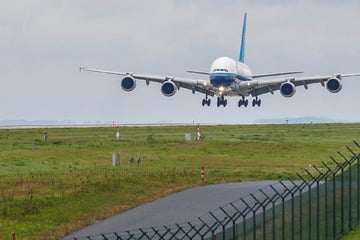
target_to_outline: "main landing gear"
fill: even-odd
[[[257,104],[259,108],[261,105],[261,100],[260,98],[259,100],[257,96],[254,100],[253,98],[252,105],[254,108]]]
[[[245,106],[243,107],[247,107],[249,102],[247,99],[246,100],[244,96],[243,95],[242,99],[240,99],[238,103],[238,107]],[[257,96],[254,100],[253,98],[252,105],[254,108],[256,105],[260,107],[261,105],[261,99],[257,99],[259,98]]]
[[[217,97],[217,107],[220,107],[221,105],[225,107],[227,106],[227,99],[224,98],[224,96],[221,96]],[[246,100],[244,96],[240,99],[238,103],[238,107],[242,107],[241,106],[247,107],[249,103],[249,101],[247,98]],[[204,105],[210,106],[211,102],[211,99],[207,97],[209,96],[207,94],[206,96],[202,101],[202,106],[206,106]],[[261,99],[257,99],[259,98],[257,97],[252,100],[252,105],[253,107],[257,106],[260,107],[261,105]]]
[[[202,106],[206,106],[204,105],[210,106],[211,102],[212,101],[208,98],[204,99],[202,101]]]
[[[227,104],[227,100],[223,97],[225,96],[221,96],[217,98],[217,107],[220,107],[218,106],[223,105],[225,108]]]
[[[241,107],[243,104],[246,108],[248,106],[248,102],[247,98],[246,101],[244,96],[242,96],[242,100],[241,98],[238,103],[238,107]]]
[[[207,93],[206,96],[202,101],[202,106],[206,106],[204,105],[210,106],[211,102],[210,98],[209,100]]]

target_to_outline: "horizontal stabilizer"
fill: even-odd
[[[353,73],[349,74],[338,74],[342,77],[347,77],[360,76],[360,73]]]
[[[277,76],[285,75],[294,74],[299,74],[304,72],[295,71],[293,72],[288,72],[276,73],[264,74],[254,75],[251,77],[256,78],[260,78],[264,77]]]
[[[192,71],[190,70],[186,72],[190,73],[199,74],[205,75],[209,75],[209,73],[208,72],[196,71]]]

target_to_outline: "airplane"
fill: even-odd
[[[270,79],[260,79],[260,78],[303,73],[296,71],[253,75],[249,67],[245,62],[245,41],[247,13],[244,14],[241,40],[239,58],[236,60],[229,57],[219,57],[212,62],[209,72],[195,71],[186,71],[194,74],[207,75],[209,79],[207,80],[192,79],[172,76],[160,76],[143,74],[139,74],[132,72],[119,72],[109,71],[80,67],[80,71],[85,71],[124,76],[121,81],[121,88],[126,91],[131,91],[135,89],[136,85],[136,79],[145,81],[148,86],[150,82],[156,82],[161,84],[161,90],[162,94],[168,97],[172,96],[181,88],[190,89],[194,95],[197,92],[206,94],[202,101],[202,106],[210,106],[211,102],[210,96],[212,97],[217,96],[217,107],[222,106],[226,107],[227,103],[226,97],[230,97],[234,96],[241,97],[238,103],[238,107],[242,106],[247,107],[249,103],[248,96],[253,96],[252,107],[261,106],[261,100],[258,96],[269,93],[273,95],[275,91],[280,91],[281,96],[289,98],[295,95],[297,86],[303,86],[307,90],[309,84],[319,83],[331,93],[338,93],[342,88],[341,80],[345,77],[360,76],[360,73],[340,74],[334,74],[322,76],[300,77],[285,77]]]

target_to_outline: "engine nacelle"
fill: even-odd
[[[342,85],[341,84],[340,79],[336,78],[330,78],[326,83],[326,87],[328,91],[332,93],[336,93],[340,91],[342,89]]]
[[[296,92],[296,88],[294,84],[290,82],[284,82],[286,83],[282,83],[280,87],[280,92],[282,96],[287,97],[292,97]]]
[[[170,81],[165,81],[163,84],[162,82],[161,91],[163,94],[164,95],[168,97],[172,96],[176,93],[177,89],[177,87],[175,83],[169,80]]]
[[[122,79],[121,84],[121,88],[125,91],[130,91],[134,90],[136,86],[136,82],[135,79],[131,76],[126,76]]]

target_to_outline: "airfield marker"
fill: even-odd
[[[205,174],[204,170],[204,166],[201,166],[201,180],[203,184],[204,182],[204,174]]]

